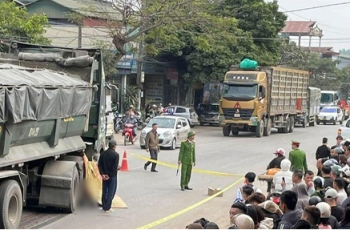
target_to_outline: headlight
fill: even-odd
[[[164,138],[165,137],[169,137],[171,134],[171,132],[169,131],[167,131],[163,133]]]
[[[249,120],[253,122],[256,122],[257,121],[257,117],[253,116],[255,117],[250,117],[250,119]]]

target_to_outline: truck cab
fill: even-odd
[[[338,99],[338,95],[337,91],[328,91],[322,90],[321,93],[321,106],[320,104],[321,110],[324,107],[329,106],[333,106],[337,105]]]

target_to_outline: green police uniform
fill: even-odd
[[[191,176],[192,167],[196,160],[195,157],[195,142],[193,141],[189,141],[188,139],[184,141],[181,144],[178,161],[182,163],[181,170],[181,184],[180,182],[181,189],[185,189],[189,187],[188,186]],[[188,134],[188,138],[196,134],[192,131],[191,130]]]
[[[289,159],[291,163],[291,171],[298,170],[305,172],[309,169],[308,168],[306,160],[306,153],[303,151],[297,148],[295,149],[289,153]],[[300,143],[301,142],[294,141],[292,141],[292,144],[296,143],[298,147]]]

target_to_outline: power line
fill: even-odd
[[[312,7],[304,8],[293,10],[285,11],[282,13],[287,13],[296,12],[310,10],[315,9],[328,7],[341,5],[350,4],[350,2],[343,2],[341,3],[337,3],[325,5],[316,6]]]

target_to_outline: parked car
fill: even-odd
[[[152,128],[152,124],[156,123],[158,126],[157,133],[158,131],[159,143],[160,147],[165,147],[169,148],[173,150],[181,146],[181,141],[186,140],[188,132],[190,131],[190,125],[187,119],[182,117],[174,116],[164,116],[160,115],[151,119],[145,128],[141,131],[140,140],[140,146],[143,150],[145,147],[145,138],[147,134]]]
[[[342,108],[337,107],[333,106],[335,107],[323,107],[320,112],[318,116],[317,124],[320,124],[321,122],[324,124],[328,123],[332,123],[335,126],[338,121],[341,125],[342,124],[343,118],[343,113],[341,109]]]
[[[175,116],[177,116],[182,117],[187,119],[191,127],[193,127],[200,124],[198,119],[198,115],[197,114],[193,108],[186,107],[184,106],[173,105],[168,107],[168,108],[172,109],[174,117]]]
[[[340,135],[345,139],[343,140],[350,138],[350,119],[347,119],[338,130],[338,135]]]
[[[207,124],[212,125],[219,125],[219,104],[217,103],[212,103],[210,104],[199,104],[197,108],[198,108],[197,113],[199,117],[200,126],[201,125]]]

